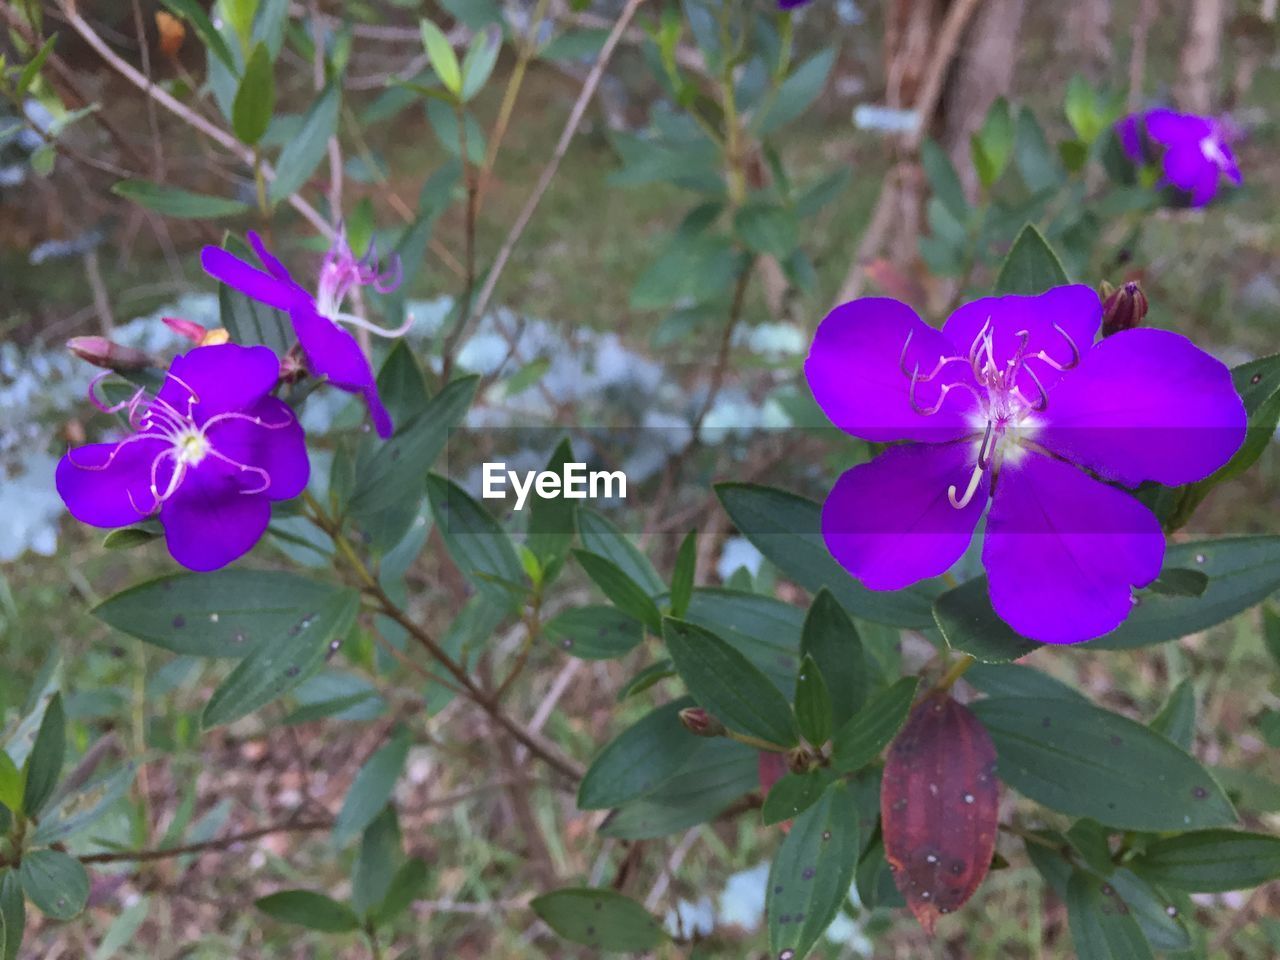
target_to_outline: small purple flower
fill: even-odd
[[[1189,195],[1193,207],[1206,206],[1216,196],[1223,174],[1236,185],[1242,184],[1242,176],[1230,145],[1239,136],[1234,127],[1224,119],[1177,113],[1167,109],[1157,109],[1141,114],[1132,114],[1117,122],[1116,131],[1124,152],[1136,164],[1146,163],[1151,156],[1159,156],[1164,175],[1164,181]]]
[[[780,10],[791,10],[808,4],[812,0],[777,0],[777,5]]]
[[[198,347],[174,359],[159,390],[153,396],[140,389],[129,401],[105,408],[90,389],[90,398],[104,412],[127,411],[130,434],[115,443],[88,444],[67,452],[56,468],[56,488],[74,517],[96,527],[124,527],[158,514],[171,555],[183,566],[200,572],[220,568],[248,552],[266,530],[271,514],[270,502],[297,497],[307,485],[309,466],[303,431],[290,407],[270,394],[276,386],[279,360],[268,347],[224,344]]]
[[[1203,479],[1228,460],[1245,438],[1246,413],[1226,367],[1177,333],[1133,328],[1093,344],[1102,317],[1098,295],[1088,287],[1071,284],[1036,295],[983,298],[958,308],[940,331],[925,324],[907,305],[888,298],[865,298],[836,307],[818,327],[804,370],[814,395],[833,424],[871,442],[905,441],[839,477],[822,510],[823,537],[834,558],[872,590],[896,590],[945,572],[964,554],[989,501],[982,556],[994,610],[1024,636],[1050,643],[1076,643],[1109,632],[1124,620],[1132,607],[1132,588],[1148,585],[1160,572],[1166,543],[1157,517],[1119,486],[1132,487],[1147,479],[1171,486]]]
[[[346,323],[386,337],[400,336],[409,328],[411,320],[398,330],[385,330],[341,309],[352,287],[372,286],[380,293],[392,292],[401,280],[398,258],[393,260],[390,270],[380,274],[373,250],[365,259],[356,259],[341,232],[323,261],[314,296],[296,282],[280,261],[267,250],[256,233],[250,232],[247,237],[267,272],[263,272],[216,246],[206,246],[201,253],[202,266],[212,277],[252,298],[288,313],[310,369],[317,376],[325,377],[337,387],[363,397],[379,436],[386,438],[393,433],[393,423],[379,396],[372,368],[356,340],[338,324]]]

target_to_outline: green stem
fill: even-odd
[[[977,661],[973,656],[965,654],[950,667],[940,680],[935,688],[935,692],[945,692],[950,690],[957,680]]]

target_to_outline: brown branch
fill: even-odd
[[[293,832],[314,832],[332,829],[334,822],[331,818],[308,821],[289,821],[214,840],[180,846],[141,850],[99,853],[79,857],[80,863],[89,864],[124,862],[147,862],[212,851],[221,851],[274,834]]]

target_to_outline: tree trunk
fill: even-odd
[[[1112,49],[1109,33],[1112,15],[1112,0],[1075,0],[1063,7],[1061,49],[1080,65],[1084,72],[1094,80],[1102,77],[1111,63]]]
[[[939,126],[941,143],[947,150],[971,199],[976,196],[978,181],[970,156],[970,135],[980,128],[993,101],[1010,90],[1018,48],[1020,28],[1027,0],[985,0],[966,30],[940,104]]]
[[[1177,99],[1183,110],[1207,115],[1214,107],[1221,44],[1226,14],[1226,0],[1192,0],[1186,37],[1180,57]]]

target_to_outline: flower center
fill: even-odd
[[[1029,354],[1030,331],[1023,329],[1014,334],[1018,341],[1012,355],[1002,361],[997,358],[993,326],[989,316],[972,342],[967,356],[941,356],[929,374],[921,374],[918,363],[909,373],[906,367],[906,356],[912,334],[908,335],[900,357],[900,370],[910,379],[909,402],[916,413],[926,416],[937,414],[950,391],[961,388],[970,392],[978,402],[973,424],[975,431],[968,439],[975,444],[975,465],[963,494],[955,484],[948,488],[948,500],[954,508],[961,509],[970,504],[987,472],[996,474],[1007,457],[1021,458],[1025,444],[1038,430],[1037,415],[1048,408],[1048,392],[1030,362],[1034,360],[1057,372],[1071,369],[1080,362],[1079,349],[1068,333],[1058,323],[1052,326],[1069,345],[1071,356],[1065,363],[1055,360],[1044,348]],[[973,382],[957,379],[941,385],[937,401],[931,406],[923,408],[916,399],[916,386],[932,381],[949,365],[957,362],[968,362]]]
[[[177,463],[192,466],[198,465],[211,450],[208,439],[200,429],[193,425],[178,434],[175,438],[174,445]]]
[[[1227,160],[1217,136],[1210,134],[1200,140],[1199,145],[1200,150],[1205,159],[1213,163],[1220,168],[1226,168]]]

